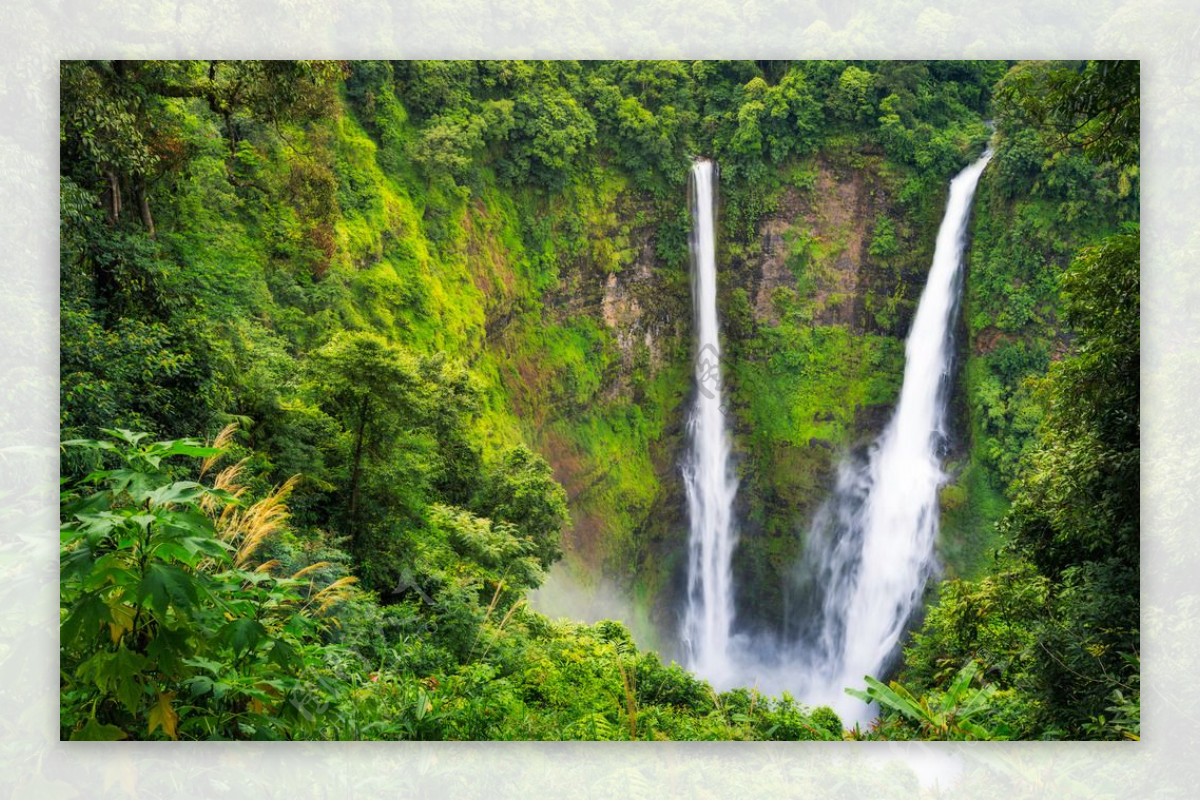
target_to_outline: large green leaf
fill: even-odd
[[[144,685],[140,675],[147,663],[145,657],[122,646],[119,647],[111,664],[112,674],[111,678],[113,689],[119,701],[131,712],[136,712],[144,690]]]
[[[61,578],[64,582],[73,578],[81,578],[87,576],[90,572],[95,560],[93,550],[85,543],[81,543],[69,551],[60,555],[60,572]]]
[[[80,438],[60,442],[62,447],[78,447],[111,451],[116,452],[117,448],[111,441]]]
[[[176,440],[156,443],[152,446],[157,454],[163,458],[178,455],[199,458],[205,458],[217,455],[221,452],[219,448],[204,445],[193,439]],[[161,447],[161,451],[156,450]]]
[[[95,637],[102,624],[109,621],[109,608],[97,593],[86,593],[77,600],[60,627],[61,641],[60,646],[65,647],[72,645],[81,638]]]
[[[122,441],[130,445],[135,445],[142,440],[150,436],[148,432],[133,432],[126,429],[118,429],[100,428],[101,431]],[[98,443],[101,447],[107,443]]]
[[[145,657],[122,646],[115,651],[99,651],[81,664],[76,671],[76,675],[83,681],[93,683],[102,693],[114,695],[131,713],[136,711],[144,690],[144,685],[140,674],[148,662]]]
[[[134,570],[132,555],[127,551],[119,551],[106,554],[95,561],[83,584],[84,590],[101,590],[108,586],[127,587],[132,588],[138,582],[138,577]]]
[[[168,606],[173,605],[180,610],[188,610],[198,604],[198,594],[196,584],[192,576],[177,567],[152,562],[147,568],[138,591],[138,602],[148,597],[152,608],[161,614],[167,612]]]
[[[260,641],[268,637],[266,630],[259,621],[248,618],[240,618],[226,624],[220,631],[218,636],[236,652],[241,653],[255,648]]]
[[[160,487],[146,494],[145,499],[156,506],[171,504],[193,503],[205,494],[205,488],[196,482],[190,481],[181,481]]]
[[[181,624],[175,628],[160,624],[156,630],[155,636],[146,648],[147,655],[154,660],[156,670],[163,675],[176,675],[184,672],[185,668],[184,660],[193,654],[195,647],[191,637],[197,631],[187,624]]]
[[[277,639],[271,647],[269,655],[269,660],[285,670],[291,667],[298,667],[302,665],[302,661],[294,648],[282,639]]]
[[[926,721],[928,717],[927,713],[910,693],[901,686],[895,683],[889,686],[872,677],[868,676],[864,678],[869,688],[866,692],[847,688],[847,693],[868,703],[877,702],[886,707],[901,713],[918,722]]]
[[[115,741],[128,739],[128,735],[118,727],[110,724],[102,724],[93,718],[88,720],[81,729],[72,733],[70,737],[70,741]]]

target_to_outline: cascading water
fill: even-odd
[[[693,168],[693,274],[698,340],[698,395],[690,423],[692,450],[684,474],[691,518],[688,597],[683,638],[690,668],[719,686],[756,686],[770,694],[789,689],[808,704],[829,704],[847,721],[866,721],[869,708],[844,693],[844,687],[862,687],[864,675],[880,675],[888,670],[937,562],[934,549],[938,528],[938,491],[945,479],[940,463],[947,444],[945,419],[950,387],[954,326],[971,203],[978,180],[991,155],[990,150],[952,179],[946,210],[938,233],[933,260],[906,345],[906,363],[900,397],[891,421],[865,455],[841,464],[834,494],[822,504],[806,542],[798,599],[784,612],[789,624],[782,637],[734,635],[731,560],[735,540],[730,511],[736,487],[728,468],[729,442],[722,414],[711,203],[711,162],[698,162]]]
[[[732,518],[732,505],[737,485],[730,469],[730,443],[725,424],[721,373],[714,234],[714,164],[702,159],[693,165],[691,176],[693,227],[691,242],[693,299],[696,328],[696,399],[689,422],[690,450],[683,472],[690,517],[687,602],[682,633],[687,667],[717,684],[723,684],[729,675],[729,641],[734,614],[731,560],[736,539]]]
[[[860,720],[867,710],[842,693],[846,686],[861,686],[864,675],[878,675],[888,670],[936,563],[934,550],[938,529],[938,491],[946,479],[940,463],[947,444],[946,417],[953,352],[953,324],[958,304],[971,201],[979,178],[991,155],[990,149],[952,180],[946,210],[937,237],[934,258],[906,344],[906,364],[900,396],[894,415],[864,461],[842,465],[834,495],[822,506],[809,536],[805,560],[820,613],[797,640],[809,678],[806,697],[821,697],[845,715]]]

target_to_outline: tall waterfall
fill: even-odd
[[[729,641],[734,614],[731,562],[736,538],[731,515],[737,482],[730,469],[730,442],[725,424],[719,334],[714,233],[714,164],[704,159],[695,163],[690,174],[693,227],[691,242],[693,299],[696,334],[696,398],[689,422],[690,449],[683,471],[690,518],[687,602],[682,632],[687,667],[717,684],[724,684],[729,677]]]
[[[920,603],[928,579],[936,568],[935,546],[939,519],[938,492],[945,480],[940,461],[947,447],[946,410],[951,387],[953,336],[971,203],[978,180],[991,155],[990,150],[952,179],[946,210],[937,236],[934,257],[906,345],[906,364],[900,396],[891,421],[867,452],[849,458],[840,466],[835,491],[820,507],[808,537],[793,600],[783,612],[787,623],[782,636],[733,634],[731,556],[736,541],[730,513],[736,485],[728,469],[729,441],[722,414],[711,209],[711,163],[699,162],[693,168],[693,282],[698,336],[697,397],[690,423],[692,450],[684,472],[691,519],[688,598],[683,635],[689,667],[719,687],[754,686],[771,694],[787,689],[809,704],[830,704],[847,722],[867,720],[869,708],[844,693],[846,686],[862,687],[864,675],[880,676],[893,665],[904,633]]]
[[[939,518],[938,491],[946,479],[940,464],[947,445],[946,412],[950,389],[954,322],[959,303],[961,275],[971,203],[978,180],[991,155],[990,149],[952,180],[946,209],[936,240],[934,257],[906,345],[906,363],[900,397],[892,418],[864,460],[842,464],[835,492],[818,513],[807,543],[806,560],[819,613],[797,640],[810,676],[808,691],[851,717],[862,718],[865,710],[841,691],[848,686],[863,686],[862,677],[884,673],[896,657],[902,636],[920,602],[928,579],[936,565],[935,548]]]

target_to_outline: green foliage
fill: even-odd
[[[569,521],[565,492],[553,479],[551,470],[545,459],[523,446],[519,446],[506,453],[484,482],[476,502],[477,506],[498,521],[516,525],[544,570],[561,557],[560,537],[563,526]]]
[[[829,106],[834,116],[849,123],[862,123],[870,120],[874,113],[873,92],[874,74],[853,64],[845,68],[839,77],[835,88],[829,100]]]
[[[1072,355],[1053,365],[1041,391],[1048,411],[1040,431],[1040,451],[1016,493],[1024,499],[1013,509],[1017,519],[1026,518],[1026,503],[1035,503],[1048,511],[1057,507],[1063,514],[1047,522],[1055,530],[1080,532],[1060,550],[1044,538],[1029,534],[1038,565],[1056,576],[1070,563],[1113,556],[1125,560],[1136,554],[1138,405],[1139,235],[1135,225],[1079,252],[1061,279],[1065,321],[1076,337]],[[1068,81],[1058,100],[1068,111],[1080,103],[1100,102],[1074,96],[1091,84]],[[1109,77],[1119,85],[1110,91],[1121,92],[1130,75],[1119,69]],[[1047,99],[1024,99],[1021,109],[1037,111]],[[1091,476],[1098,468],[1105,477],[1097,483],[1080,483],[1076,476]],[[1104,68],[1091,65],[1086,72],[1100,71]],[[1059,482],[1060,490],[1050,489]]]
[[[103,455],[113,465],[64,488],[62,572],[62,731],[70,739],[559,739],[840,739],[841,723],[830,710],[807,711],[785,695],[776,702],[745,691],[719,695],[676,665],[663,666],[653,653],[639,653],[620,623],[554,624],[524,608],[523,590],[537,586],[543,573],[539,545],[511,522],[494,522],[445,505],[430,507],[431,527],[415,553],[398,604],[382,607],[336,567],[347,559],[316,536],[303,543],[287,528],[289,483],[250,504],[240,481],[245,460],[222,470],[211,484],[174,478],[176,457],[203,457],[202,475],[224,454],[190,439],[148,443],[148,435],[113,430],[110,439],[64,443]],[[518,451],[505,460],[506,478],[491,494],[512,496],[499,506],[512,515],[546,479],[545,465]],[[552,505],[557,513],[565,509],[560,490]]]
[[[733,397],[749,411],[753,436],[806,445],[812,438],[842,443],[858,408],[891,403],[898,388],[903,355],[897,341],[880,337],[856,336],[841,326],[811,326],[793,317],[775,328],[760,329],[756,338],[742,345],[746,352],[730,371]],[[830,398],[842,399],[835,407],[826,400]]]
[[[1140,123],[1139,61],[1089,61],[1082,64],[1066,64],[1039,62],[1025,63],[1012,70],[997,87],[997,96],[1009,107],[1042,130],[1057,150],[1066,147],[1079,148],[1090,157],[1100,161],[1109,160],[1136,165],[1139,151]]]
[[[899,253],[899,247],[896,238],[895,226],[889,218],[881,216],[876,220],[872,234],[872,238],[868,248],[868,253],[876,258],[885,260]]]
[[[955,482],[944,487],[940,494],[941,518],[938,553],[945,565],[948,577],[973,578],[994,567],[994,557],[998,544],[996,524],[1007,509],[1006,497],[995,484],[991,472],[973,454],[955,478]]]
[[[886,685],[871,676],[865,677],[868,691],[846,689],[847,693],[869,703],[876,702],[892,713],[897,713],[915,724],[922,739],[945,740],[977,740],[1006,739],[1004,731],[991,731],[977,721],[988,710],[995,688],[990,684],[977,689],[971,685],[980,668],[975,662],[968,662],[957,673],[944,692],[918,698],[902,685],[894,681]],[[885,724],[884,731],[899,734],[904,730],[893,732],[893,726]]]
[[[301,581],[279,579],[249,564],[254,538],[268,535],[262,501],[239,517],[237,493],[171,477],[169,461],[175,457],[214,457],[220,452],[189,439],[146,443],[147,435],[109,429],[110,440],[75,440],[63,444],[96,452],[111,465],[64,489],[61,567],[62,632],[61,637],[62,729],[72,739],[278,738],[296,735],[306,725],[291,702],[306,689],[301,677],[307,652],[322,622],[304,610],[320,593],[305,598]],[[231,510],[217,517],[225,524],[234,519],[260,527],[220,532],[213,521],[220,509]]]
[[[1052,366],[1042,386],[1047,411],[1032,451],[1013,487],[1014,501],[1003,527],[1041,570],[1059,584],[1045,636],[1049,659],[1043,665],[1041,689],[1058,724],[1073,728],[1104,711],[1114,689],[1129,690],[1129,668],[1125,657],[1138,651],[1139,463],[1138,385],[1139,353],[1139,235],[1135,227],[1082,251],[1063,280],[1066,317],[1077,337],[1074,353]]]
[[[595,124],[590,115],[566,89],[553,90],[543,87],[540,92],[517,95],[513,107],[513,129],[509,136],[512,146],[508,159],[504,164],[515,177],[533,179],[552,188],[559,188],[566,182],[565,175],[595,142]]]

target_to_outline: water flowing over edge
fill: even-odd
[[[962,268],[972,201],[977,182],[991,156],[990,150],[952,179],[946,209],[938,234],[932,264],[906,343],[906,363],[901,391],[894,415],[862,463],[842,465],[836,491],[818,515],[806,545],[806,561],[823,580],[820,625],[811,628],[805,646],[811,691],[836,707],[846,717],[862,721],[868,710],[842,692],[846,686],[862,686],[864,676],[887,673],[896,657],[906,629],[919,607],[929,578],[935,571],[939,514],[938,493],[946,478],[940,464],[948,443],[946,411],[951,391],[954,322],[960,303]]]
[[[732,555],[736,540],[732,510],[737,484],[730,467],[730,439],[726,428],[717,301],[715,245],[715,165],[710,160],[698,160],[691,169],[690,191],[693,226],[691,237],[692,286],[696,340],[696,396],[688,424],[691,445],[682,469],[689,512],[689,528],[687,597],[682,634],[685,664],[695,673],[721,686],[732,677],[729,661],[729,643],[734,617]]]
[[[958,308],[971,205],[976,185],[992,154],[991,149],[953,178],[929,273],[906,344],[906,363],[900,396],[889,424],[865,454],[851,455],[839,467],[835,491],[822,503],[806,539],[804,556],[797,568],[783,635],[733,634],[731,558],[735,540],[730,512],[737,484],[728,475],[729,441],[721,414],[720,371],[715,302],[715,264],[705,247],[698,164],[693,167],[693,213],[697,223],[693,238],[693,291],[698,334],[697,384],[702,391],[705,369],[717,370],[715,398],[700,392],[689,425],[693,448],[684,471],[690,514],[688,602],[683,633],[688,666],[718,687],[753,686],[771,694],[787,690],[809,705],[831,705],[847,723],[868,722],[874,711],[843,692],[846,687],[864,687],[864,675],[881,676],[893,666],[905,633],[921,603],[928,579],[937,571],[935,548],[939,521],[938,491],[947,479],[940,465],[948,440],[945,416],[951,388],[954,322]],[[704,357],[709,343],[715,366],[707,368]],[[711,285],[702,283],[707,274],[714,277]]]

